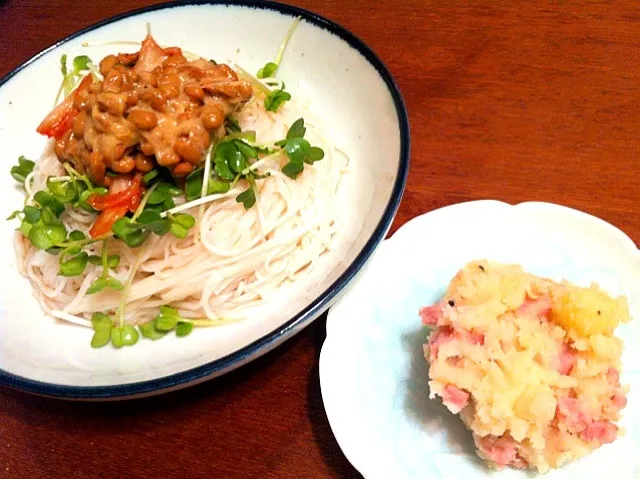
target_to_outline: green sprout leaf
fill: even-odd
[[[255,204],[256,200],[255,192],[253,185],[250,185],[248,189],[241,193],[236,197],[236,202],[242,203],[247,210],[251,208]]]
[[[228,180],[234,180],[235,176],[230,167],[228,162],[222,161],[215,163],[214,171],[222,178]]]
[[[74,179],[73,184],[75,185],[76,193],[76,197],[71,205],[75,208],[81,207],[81,202],[80,198],[84,192],[89,192],[90,195],[92,193],[91,192],[87,187],[85,183],[81,181],[75,181]],[[86,198],[85,196],[85,200],[86,202]]]
[[[86,252],[82,252],[69,260],[60,262],[60,266],[59,275],[68,277],[75,276],[79,275],[83,273],[87,265],[88,259],[88,255]]]
[[[181,318],[177,310],[171,307],[167,306],[160,306],[160,313],[154,320],[154,327],[159,331],[163,332],[167,332],[175,329],[178,323]]]
[[[296,179],[303,170],[305,164],[311,164],[324,158],[324,151],[320,148],[315,146],[311,146],[309,142],[303,138],[307,130],[301,117],[292,124],[287,133],[286,138],[275,143],[276,146],[280,146],[288,157],[289,161],[282,169],[282,172],[291,178]]]
[[[100,348],[108,344],[110,340],[110,330],[105,332],[103,331],[95,331],[91,341],[91,346],[94,348]]]
[[[204,171],[201,167],[188,175],[185,184],[185,189],[186,201],[192,201],[200,196],[201,193]]]
[[[80,193],[78,201],[78,206],[84,210],[85,211],[90,213],[94,213],[97,211],[87,203],[87,201],[88,197],[93,193],[89,190],[86,190],[81,193]]]
[[[291,162],[298,163],[302,164],[310,149],[310,145],[308,141],[302,138],[294,138],[287,141],[283,149]]]
[[[45,250],[51,248],[54,244],[52,238],[48,235],[46,230],[44,226],[36,226],[31,228],[28,233],[28,237],[33,246],[39,249],[43,249]]]
[[[157,190],[152,191],[148,198],[147,203],[150,205],[162,204],[169,196],[166,192],[159,191],[159,189],[155,189]]]
[[[229,117],[228,116],[225,122],[225,129],[227,134],[240,133],[241,129],[236,119]]]
[[[14,210],[6,219],[7,221],[15,219],[18,215],[22,214],[24,212],[21,210]]]
[[[139,334],[136,328],[133,325],[125,324],[120,327],[113,327],[110,332],[111,341],[115,348],[120,348],[126,346],[131,346],[137,343],[139,339]]]
[[[171,215],[169,219],[171,220],[170,230],[173,235],[179,239],[183,239],[187,237],[189,229],[195,225],[195,219],[193,216],[186,214],[180,214],[176,215]]]
[[[81,231],[77,230],[74,230],[69,233],[68,240],[71,241],[81,241],[86,239],[86,235]]]
[[[93,336],[91,342],[91,346],[94,348],[99,348],[104,346],[108,344],[110,340],[110,330],[106,332],[102,331],[96,331]]]
[[[76,82],[87,72],[91,71],[93,64],[90,58],[85,55],[75,57],[72,62],[72,69],[70,72],[67,67],[67,54],[62,54],[60,61],[60,68],[63,78],[55,100],[56,105],[62,93],[67,97],[71,92]]]
[[[236,149],[234,153],[230,157],[228,160],[228,164],[231,170],[235,173],[241,173],[244,169],[248,167],[247,161],[243,155],[240,151]]]
[[[179,321],[176,327],[176,336],[181,337],[183,337],[189,335],[192,331],[194,327],[193,323],[191,322]]]
[[[295,138],[303,138],[306,132],[306,128],[304,125],[304,118],[300,118],[294,122],[289,129],[286,136],[287,140]]]
[[[163,336],[168,332],[175,330],[177,337],[184,337],[191,333],[195,325],[198,320],[189,319],[182,317],[176,309],[166,305],[160,306],[160,312],[153,321],[144,324],[139,326],[143,336],[153,340],[157,340]],[[207,323],[207,320],[200,320],[200,324]]]
[[[108,268],[112,269],[118,266],[121,259],[119,255],[109,255],[107,264]],[[91,264],[101,266],[102,264],[102,257],[95,255],[90,255],[87,261]]]
[[[282,88],[280,89],[271,91],[266,97],[264,101],[264,106],[267,111],[277,111],[282,104],[291,99],[291,95]]]
[[[126,215],[124,218],[120,218],[119,220],[115,222],[111,228],[114,234],[120,238],[124,238],[127,234],[133,231],[129,226],[131,223],[131,218],[127,218]]]
[[[68,203],[74,201],[77,197],[77,189],[74,183],[69,181],[53,181],[52,178],[54,177],[47,177],[47,186],[49,190],[58,201],[63,204]]]
[[[253,146],[246,142],[242,140],[238,139],[233,139],[233,143],[243,156],[246,160],[255,159],[258,157],[257,151]]]
[[[145,185],[149,185],[153,179],[154,180],[159,174],[159,170],[158,169],[154,169],[146,173],[143,177],[143,181]]]
[[[109,316],[103,313],[97,312],[92,315],[92,323],[95,330],[110,330],[113,326],[113,322]]]
[[[31,224],[35,224],[40,220],[41,216],[41,209],[31,206],[26,206],[23,211],[24,213],[24,220]]]
[[[155,328],[154,321],[150,321],[139,325],[138,326],[143,337],[148,339],[155,340],[153,341],[160,339],[166,335],[166,332],[160,331]]]
[[[60,67],[63,77],[66,77],[68,73],[67,64],[67,56],[66,54],[62,54],[60,60]]]
[[[31,230],[33,227],[33,225],[27,222],[23,219],[19,228],[18,229],[21,233],[24,236],[28,238]]]
[[[162,218],[157,211],[149,210],[145,210],[137,217],[137,223],[133,222],[129,223],[129,228],[150,231],[160,236],[166,234],[170,229],[170,220],[166,218]]]
[[[162,220],[162,219],[161,215],[157,212],[153,211],[144,211],[137,217],[137,222],[145,224],[153,223],[153,222]]]
[[[52,195],[48,192],[44,190],[43,190],[36,192],[34,196],[34,200],[37,202],[42,206],[48,206],[54,199],[53,195]]]
[[[93,282],[87,290],[85,293],[89,295],[97,293],[101,291],[107,287],[106,283],[108,279],[100,277]]]
[[[116,236],[124,241],[128,246],[133,248],[138,247],[143,244],[150,234],[150,231],[138,228],[133,225],[130,218],[124,217],[115,222],[112,227],[112,231]]]
[[[65,242],[67,235],[67,231],[63,225],[59,223],[51,225],[45,223],[44,229],[47,235],[50,237],[54,244],[59,244]]]
[[[306,164],[313,164],[314,162],[322,160],[324,157],[324,152],[321,148],[313,146],[311,146],[308,151],[306,156],[304,160]]]
[[[200,197],[202,188],[203,174],[203,169],[201,168],[191,173],[187,178],[185,186],[186,201],[192,201]],[[226,181],[216,180],[210,178],[208,184],[206,195],[226,193],[230,188],[230,182]],[[220,167],[224,168],[230,178],[234,178],[233,174],[226,164]]]
[[[194,226],[196,221],[194,217],[188,214],[177,214],[172,216],[172,220],[176,223],[188,229]]]
[[[230,183],[222,181],[216,180],[210,180],[208,185],[207,194],[223,194],[229,191],[230,187]]]
[[[41,209],[41,219],[43,224],[48,225],[63,225],[59,218],[60,213],[51,209],[52,208],[48,206]]]
[[[86,239],[86,235],[83,232],[77,230],[71,231],[68,236],[68,241],[71,242],[82,241]],[[79,245],[75,246],[71,246],[66,249],[66,253],[72,255],[78,254],[81,250],[82,246]]]
[[[119,255],[115,254],[116,255],[109,255],[108,257],[107,264],[108,268],[112,269],[116,268],[119,264],[121,259]]]
[[[174,207],[175,207],[175,203],[172,198],[168,198],[161,204],[162,211],[166,211]]]
[[[172,197],[177,197],[183,194],[182,190],[178,188],[173,184],[165,181],[163,181],[158,184],[157,190],[166,194]]]
[[[12,167],[10,171],[11,176],[19,183],[23,186],[27,176],[33,171],[35,164],[33,161],[27,159],[23,156],[20,156],[18,160],[18,165]]]
[[[53,195],[46,191],[42,190],[37,192],[34,196],[34,200],[38,203],[43,207],[47,207],[56,217],[60,215],[64,210],[64,205],[57,199]]]
[[[123,291],[124,287],[120,281],[115,278],[111,277],[100,277],[93,282],[87,290],[86,294],[94,294],[100,292],[106,288],[110,288],[119,291]]]
[[[130,346],[136,344],[139,339],[139,334],[137,330],[133,325],[126,324],[121,327],[122,333],[122,342],[124,346]]]
[[[188,229],[184,228],[184,227],[177,223],[171,223],[170,228],[171,233],[177,238],[179,239],[183,239],[187,237],[188,233]]]
[[[295,180],[298,176],[304,170],[304,165],[301,163],[290,162],[283,166],[281,171],[287,176]]]
[[[261,79],[275,76],[275,74],[278,68],[277,64],[273,62],[268,62],[268,63],[263,66],[265,67],[260,68],[257,73],[257,78]]]
[[[110,331],[110,338],[112,343],[114,347],[118,349],[124,346],[124,343],[123,338],[122,329],[117,327],[113,327]]]
[[[104,313],[97,312],[92,315],[92,324],[95,331],[91,341],[91,346],[94,348],[99,348],[104,346],[109,343],[113,326],[113,321]]]
[[[236,146],[233,141],[226,141],[218,144],[213,155],[215,166],[214,168],[217,174],[222,178],[228,180],[232,180],[235,178],[235,174],[243,170],[247,165],[243,155]]]
[[[127,234],[123,239],[128,246],[132,248],[136,248],[142,245],[148,238],[150,234],[150,231],[140,230],[135,230],[134,230]]]
[[[74,57],[73,62],[73,66],[74,70],[78,73],[84,71],[88,71],[92,63],[91,59],[85,55]]]

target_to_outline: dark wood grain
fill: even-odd
[[[457,202],[491,197],[513,203],[531,200],[557,202],[595,214],[625,230],[637,244],[640,240],[639,136],[640,74],[640,3],[629,1],[485,2],[476,1],[378,0],[302,0],[295,2],[347,27],[372,47],[387,64],[403,92],[410,116],[412,140],[412,165],[406,193],[392,230],[421,213]],[[271,354],[223,378],[181,392],[128,403],[99,404],[67,403],[28,396],[5,388],[0,390],[0,477],[96,477],[345,478],[358,477],[340,451],[332,435],[323,409],[318,380],[318,353],[324,337],[323,319]],[[65,35],[112,15],[155,2],[140,0],[78,2],[13,0],[0,3],[0,76]]]

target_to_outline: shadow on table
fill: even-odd
[[[303,362],[309,362],[309,369],[301,371],[300,379],[296,379],[295,367],[290,381],[304,380],[308,382],[306,389],[302,387],[303,400],[306,395],[306,406],[313,440],[318,447],[322,460],[332,472],[331,476],[348,479],[361,477],[348,461],[340,449],[331,431],[324,409],[320,392],[318,361],[321,346],[326,336],[326,314],[308,327],[310,329],[290,339],[274,350],[240,368],[225,375],[185,389],[151,397],[124,401],[102,402],[74,402],[36,396],[0,385],[0,407],[3,413],[9,414],[19,422],[26,425],[39,421],[37,431],[51,431],[89,440],[96,434],[126,438],[126,432],[136,427],[136,437],[149,438],[155,437],[157,429],[166,440],[168,424],[171,430],[171,441],[186,439],[193,432],[194,424],[200,424],[199,438],[203,428],[209,428],[202,402],[212,414],[225,414],[225,424],[236,422],[235,414],[259,414],[259,410],[251,411],[236,410],[227,406],[236,399],[243,401],[254,395],[253,402],[243,403],[253,405],[265,398],[274,402],[269,405],[262,405],[263,409],[278,404],[277,398],[263,396],[292,386],[282,382],[282,364],[297,360],[302,350],[308,354]],[[258,430],[266,425],[260,417],[253,422],[245,417],[241,425],[254,424]],[[237,434],[244,433],[242,427]]]
[[[55,410],[59,414],[83,415],[87,418],[117,417],[122,418],[144,414],[152,415],[156,412],[170,413],[174,410],[180,410],[201,401],[205,398],[209,398],[226,394],[232,394],[234,389],[241,389],[253,384],[268,380],[272,377],[264,378],[264,374],[295,347],[298,342],[303,340],[302,334],[290,339],[275,349],[245,365],[220,377],[205,381],[199,384],[175,391],[149,397],[119,401],[69,401],[53,398],[41,397],[0,385],[0,392],[17,400],[24,405],[25,410],[31,409],[49,411]]]
[[[319,373],[319,358],[322,345],[326,337],[326,314],[314,323],[313,342],[316,361],[310,375],[308,382],[307,397],[309,418],[315,439],[318,445],[324,461],[337,477],[348,479],[362,477],[349,462],[340,448],[331,430],[322,400]]]

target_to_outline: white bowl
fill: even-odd
[[[303,10],[281,4],[230,2],[204,4],[200,2],[155,6],[109,19],[63,40],[25,63],[0,81],[0,142],[5,160],[13,164],[20,154],[38,159],[47,142],[34,129],[50,108],[60,81],[59,58],[65,52],[69,58],[86,53],[96,60],[115,51],[133,51],[137,48],[118,45],[83,48],[81,43],[143,39],[148,21],[155,38],[163,45],[176,45],[205,57],[235,61],[249,71],[255,71],[273,58],[294,17],[303,17],[289,45],[279,73],[292,94],[308,97],[314,114],[328,123],[330,139],[350,156],[352,167],[339,191],[343,229],[337,235],[336,250],[323,257],[316,271],[256,317],[222,328],[201,331],[186,338],[139,342],[136,347],[119,350],[90,348],[91,330],[70,326],[44,315],[32,295],[31,286],[16,270],[12,241],[14,224],[4,222],[0,228],[0,273],[3,279],[0,294],[0,383],[40,394],[72,398],[119,398],[140,396],[183,387],[224,373],[258,357],[305,327],[335,300],[385,236],[399,204],[408,172],[409,137],[407,117],[402,98],[390,75],[375,54],[356,37],[330,21]],[[0,176],[6,215],[24,200],[9,174]]]
[[[429,400],[428,369],[422,346],[428,335],[418,316],[418,308],[437,302],[456,272],[471,260],[485,258],[507,263],[520,263],[528,272],[558,280],[565,278],[584,287],[596,282],[610,293],[627,295],[632,321],[619,327],[615,333],[625,341],[621,382],[632,386],[621,424],[626,430],[626,435],[577,461],[545,475],[545,479],[566,478],[599,478],[634,479],[640,477],[640,457],[637,453],[640,436],[640,254],[632,241],[617,228],[593,216],[561,206],[543,203],[524,203],[514,206],[495,201],[476,201],[451,206],[414,218],[381,245],[362,272],[328,313],[327,336],[320,356],[320,380],[323,399],[330,425],[345,455],[366,479],[475,478],[489,477],[488,470],[475,455],[472,437],[458,417],[453,415],[437,400]],[[527,479],[533,474],[507,468],[490,474],[493,479]]]

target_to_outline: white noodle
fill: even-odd
[[[64,320],[71,323],[86,327],[92,328],[91,322],[87,319],[79,316],[69,314],[62,311],[56,310],[51,311],[51,315],[56,318]]]
[[[256,181],[256,205],[248,210],[236,201],[236,196],[249,186],[243,181],[227,193],[209,196],[176,206],[162,215],[187,212],[201,219],[183,240],[169,234],[159,237],[152,235],[143,248],[133,250],[120,241],[108,241],[109,254],[120,254],[121,262],[110,274],[124,282],[133,266],[139,262],[126,302],[126,321],[138,324],[153,318],[161,305],[170,304],[187,318],[240,318],[243,311],[268,299],[283,283],[301,278],[311,272],[324,252],[332,249],[332,240],[339,226],[337,220],[336,189],[346,166],[346,155],[330,144],[311,121],[306,121],[311,143],[323,148],[326,157],[313,165],[306,165],[303,173],[294,181],[279,171],[288,159],[282,154],[274,154],[257,161],[250,169],[270,176]],[[86,295],[87,288],[102,272],[102,267],[89,264],[81,276],[68,278],[58,275],[58,257],[36,249],[20,233],[16,233],[15,247],[20,272],[29,278],[42,308],[53,316],[72,323],[90,325],[89,318],[96,311],[115,312],[121,293],[108,289],[93,295]],[[255,101],[246,106],[236,117],[244,130],[255,130],[262,145],[284,138],[290,125],[299,117],[309,117],[310,113],[302,110],[291,100],[276,114],[265,111],[262,102]],[[29,202],[35,193],[45,187],[47,175],[62,176],[63,170],[49,147],[25,182]],[[68,209],[60,216],[66,228],[87,232],[95,216],[83,211]],[[95,243],[85,249],[91,254],[101,255],[102,243]],[[218,324],[238,321],[226,319]]]

